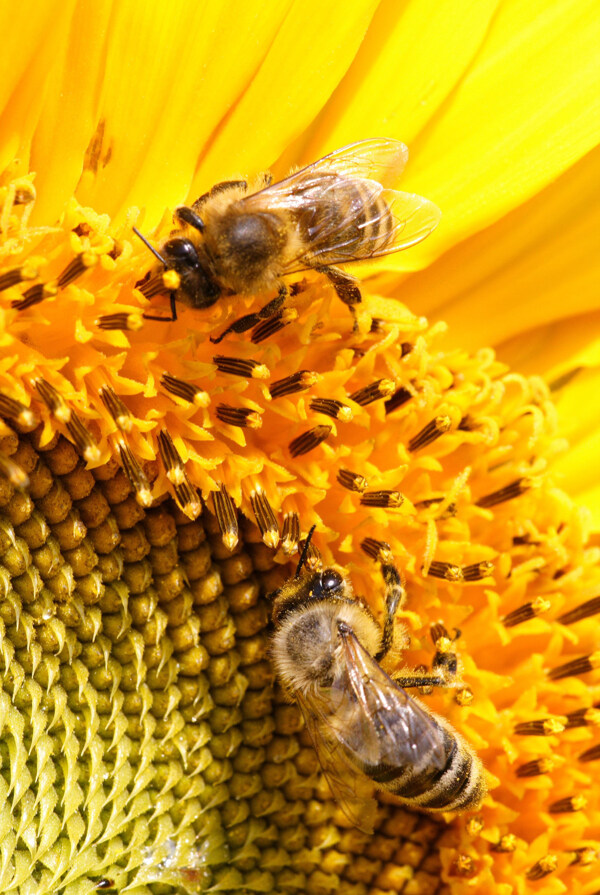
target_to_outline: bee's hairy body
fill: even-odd
[[[386,650],[385,635],[368,609],[353,598],[350,586],[336,568],[290,580],[275,594],[273,617],[275,629],[272,645],[272,657],[276,673],[287,695],[299,703],[333,791],[357,825],[361,825],[360,799],[349,791],[348,779],[353,775],[366,777],[375,787],[387,791],[406,804],[430,811],[454,812],[477,808],[485,792],[482,765],[472,749],[447,721],[430,711],[382,670],[376,659]],[[402,677],[404,686],[420,686],[420,676],[409,672]],[[398,605],[395,597],[389,605]]]
[[[272,314],[280,310],[286,290],[285,277],[313,268],[329,278],[341,300],[352,307],[362,299],[355,278],[334,266],[373,258],[406,248],[425,238],[438,223],[439,209],[419,196],[387,189],[378,181],[399,175],[407,159],[406,146],[393,140],[375,138],[347,146],[273,184],[264,178],[250,189],[245,181],[227,181],[217,184],[189,207],[181,206],[175,214],[179,227],[155,254],[167,269],[175,270],[180,276],[179,287],[171,294],[172,312],[175,317],[175,299],[195,308],[209,308],[224,294],[254,295],[277,287],[282,299],[271,307]],[[233,331],[241,332],[248,327],[236,326]],[[255,322],[256,315],[248,315],[248,321]]]

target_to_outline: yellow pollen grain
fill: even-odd
[[[144,325],[143,315],[136,312],[132,312],[127,314],[126,321],[126,326],[128,330],[135,332],[141,330]]]
[[[251,373],[251,377],[255,379],[264,380],[270,378],[270,371],[268,367],[264,364],[260,364],[253,368]]]
[[[565,724],[555,718],[548,718],[543,721],[543,729],[547,735],[557,734],[563,732],[565,729]]]
[[[181,282],[181,277],[175,270],[171,269],[163,272],[162,277],[165,288],[170,291],[176,291],[179,289]]]

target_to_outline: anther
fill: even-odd
[[[136,287],[145,297],[149,299],[158,295],[166,294],[164,292],[175,292],[180,288],[181,282],[181,277],[174,269],[168,269],[155,274],[139,283]]]
[[[442,622],[431,623],[430,630],[430,636],[433,643],[437,650],[447,651],[453,642],[453,638],[451,638],[445,626]]]
[[[42,399],[48,408],[58,421],[66,424],[70,420],[72,412],[58,391],[45,380],[39,379],[35,381],[35,386]]]
[[[340,485],[349,490],[361,493],[368,487],[368,480],[361,474],[342,468],[338,470],[336,478]]]
[[[552,772],[556,766],[556,762],[551,757],[543,757],[541,758],[532,760],[521,765],[516,770],[516,776],[520,778],[525,778],[538,776],[548,774]]]
[[[586,708],[579,709],[571,713],[567,714],[567,722],[566,729],[589,726],[600,726],[600,704]]]
[[[88,251],[84,251],[77,255],[60,274],[57,279],[57,284],[60,289],[64,288],[86,271],[96,266],[98,262],[98,255]]]
[[[360,504],[366,506],[386,508],[399,508],[404,501],[404,497],[401,492],[393,490],[382,490],[378,491],[372,491],[364,492],[360,498]]]
[[[415,436],[408,442],[408,449],[413,452],[429,445],[442,435],[448,432],[452,427],[452,420],[450,416],[446,415],[439,415],[432,420]]]
[[[8,455],[0,450],[0,475],[7,479],[10,484],[15,488],[22,491],[26,490],[29,485],[29,478],[23,469]]]
[[[450,872],[452,875],[466,878],[473,877],[476,871],[476,864],[470,856],[463,854],[458,854],[452,863],[450,868]]]
[[[305,390],[316,384],[320,377],[318,373],[306,370],[302,370],[275,382],[271,385],[269,389],[271,397],[274,399]]]
[[[595,615],[600,613],[600,597],[596,597],[583,603],[571,610],[559,616],[558,621],[565,625],[571,625],[581,620]]]
[[[572,661],[548,670],[547,675],[550,680],[559,680],[567,677],[581,675],[596,669],[600,666],[600,651],[584,656],[578,658]]]
[[[200,407],[207,407],[210,402],[210,397],[208,393],[191,383],[180,379],[163,372],[160,382],[163,387],[170,393]]]
[[[464,707],[471,705],[475,699],[473,691],[468,687],[463,687],[455,691],[454,700],[459,706]]]
[[[96,319],[96,325],[101,329],[107,331],[117,330],[118,331],[130,331],[135,332],[140,330],[144,325],[143,315],[139,312],[123,313],[103,315]]]
[[[290,453],[293,458],[306,454],[314,449],[327,439],[332,430],[332,426],[321,425],[313,428],[303,433],[294,439],[289,444],[289,449]]]
[[[79,416],[75,411],[71,411],[70,419],[64,423],[75,445],[83,457],[87,462],[95,462],[100,459],[101,453],[99,448],[88,427],[84,424]]]
[[[262,417],[257,411],[250,408],[241,408],[219,403],[215,409],[216,417],[224,423],[237,427],[244,428],[259,429],[262,425]]]
[[[251,503],[262,538],[265,544],[272,549],[276,549],[280,539],[279,530],[275,514],[266,496],[265,492],[262,489],[258,488],[250,494]]]
[[[482,508],[490,508],[499,504],[516,498],[532,487],[534,483],[531,479],[523,477],[516,480],[504,487],[483,497],[476,501],[476,505]]]
[[[39,303],[48,298],[56,296],[58,292],[58,287],[56,282],[38,283],[26,290],[20,300],[13,300],[12,307],[20,311]]]
[[[575,864],[579,864],[583,866],[589,866],[599,860],[600,854],[597,850],[588,846],[575,849],[569,852],[573,857],[571,861],[571,865]]]
[[[280,331],[294,320],[297,319],[298,314],[296,310],[292,308],[287,308],[277,314],[263,321],[253,328],[251,332],[251,340],[253,344],[258,344]]]
[[[526,603],[514,610],[503,618],[502,621],[505,627],[513,627],[523,623],[533,618],[535,618],[549,611],[552,605],[550,601],[541,597],[536,597],[535,599]]]
[[[36,279],[39,275],[39,268],[32,264],[26,264],[21,267],[6,271],[4,274],[0,275],[0,292],[26,281]]]
[[[175,484],[173,487],[175,499],[178,506],[185,515],[192,520],[198,519],[202,511],[202,502],[196,488],[190,482],[186,475],[182,484]]]
[[[513,834],[506,834],[501,836],[497,843],[493,844],[491,847],[492,850],[499,853],[511,853],[515,851],[517,847],[517,837]]]
[[[484,820],[481,815],[477,815],[470,818],[466,823],[466,829],[468,834],[473,837],[479,836],[483,830],[485,826]]]
[[[409,390],[404,387],[399,387],[384,404],[386,415],[391,413],[409,401],[414,396]]]
[[[268,379],[270,375],[270,371],[266,365],[252,359],[245,359],[220,355],[215,355],[212,359],[220,372],[247,378],[262,379]]]
[[[113,419],[118,429],[123,432],[131,432],[133,425],[133,419],[131,413],[115,392],[110,386],[104,386],[99,391],[100,398]]]
[[[387,542],[382,541],[371,538],[364,538],[360,545],[364,553],[377,562],[385,563],[389,563],[393,562],[393,555],[390,546]]]
[[[559,813],[570,813],[582,810],[587,806],[588,802],[585,796],[581,795],[575,795],[558,800],[552,803],[549,807],[549,812],[554,814]]]
[[[300,538],[300,522],[298,513],[293,512],[284,514],[282,536],[282,547],[283,551],[287,556],[297,552]]]
[[[120,443],[118,446],[121,463],[124,471],[135,491],[137,503],[144,507],[149,507],[152,503],[152,497],[150,485],[144,472],[131,450],[125,443]]]
[[[554,717],[548,717],[548,718],[518,723],[514,729],[515,735],[532,736],[548,736],[560,733],[565,730],[565,722],[561,719]]]
[[[490,576],[494,570],[494,563],[490,561],[484,561],[468,565],[462,567],[462,576],[465,581],[478,581]]]
[[[600,744],[596,744],[595,746],[591,747],[578,755],[578,760],[582,762],[587,762],[594,761],[600,759]]]
[[[158,443],[159,451],[166,473],[167,478],[173,486],[174,496],[179,507],[189,518],[196,519],[202,511],[202,506],[200,498],[195,488],[189,481],[185,472],[184,464],[169,434],[164,430],[158,433]]]
[[[538,881],[556,871],[558,867],[558,857],[554,854],[548,854],[542,858],[527,871],[526,878],[532,881]]]
[[[350,422],[353,418],[353,412],[349,406],[338,400],[321,398],[316,398],[311,401],[309,406],[313,411],[322,413],[334,419],[344,422]]]
[[[165,470],[168,480],[174,485],[182,484],[185,478],[184,465],[182,460],[170,436],[166,431],[163,430],[158,433],[158,443],[159,451]]]
[[[13,420],[19,426],[28,431],[36,427],[38,423],[38,419],[31,409],[17,400],[7,395],[0,393],[0,416]]]
[[[427,575],[431,577],[443,579],[452,582],[462,581],[463,579],[462,568],[449,562],[433,561],[427,570]]]
[[[396,387],[394,381],[387,379],[379,379],[349,395],[349,399],[362,406],[366,406],[374,401],[390,397],[394,392]]]
[[[212,492],[214,510],[218,525],[221,532],[223,542],[226,548],[231,551],[236,547],[239,537],[237,514],[235,505],[226,488],[222,483],[217,490]]]

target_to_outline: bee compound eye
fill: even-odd
[[[321,576],[321,586],[324,592],[332,592],[340,588],[343,583],[343,578],[338,572],[332,569],[326,569]]]
[[[181,267],[196,267],[198,264],[198,254],[195,246],[191,240],[184,238],[176,237],[167,241],[162,248],[165,259],[177,269]]]

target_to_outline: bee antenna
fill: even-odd
[[[301,570],[306,558],[310,544],[311,539],[314,532],[316,528],[316,525],[313,525],[310,530],[305,541],[296,571],[295,578],[299,577]]]
[[[160,254],[150,243],[137,228],[133,226],[133,231],[140,239],[155,257],[167,268],[167,263],[163,257]]]

